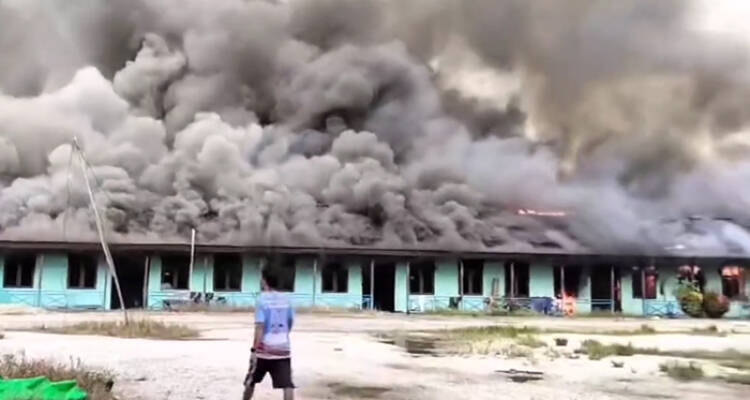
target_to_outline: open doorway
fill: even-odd
[[[395,312],[395,270],[396,268],[394,263],[385,263],[381,262],[374,265],[374,297],[373,295],[374,308],[380,311]],[[369,292],[369,286],[367,290]]]
[[[125,304],[125,308],[144,308],[145,290],[146,279],[145,274],[146,255],[128,255],[120,254],[113,257],[116,271],[118,276],[123,296],[123,300]],[[115,284],[114,279],[112,279],[111,286],[111,309],[120,309],[120,303]]]
[[[619,268],[608,265],[593,265],[591,272],[591,288],[592,310],[597,311],[610,311],[614,306],[614,311],[618,312],[622,311],[621,298],[620,272]],[[606,302],[614,300],[614,304]]]

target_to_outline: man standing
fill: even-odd
[[[294,385],[292,379],[290,342],[289,335],[294,322],[294,313],[288,296],[277,291],[277,277],[264,274],[262,285],[263,290],[256,305],[254,345],[251,350],[250,365],[248,373],[245,379],[245,389],[242,400],[250,400],[253,396],[255,385],[263,380],[267,372],[271,374],[273,389],[283,389],[285,400],[294,400]]]

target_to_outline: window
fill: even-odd
[[[582,267],[573,265],[566,265],[564,266],[557,266],[553,268],[553,285],[555,296],[561,298],[563,294],[563,285],[565,297],[579,297],[579,293],[581,284],[582,271]],[[562,283],[564,276],[564,286]]]
[[[483,260],[462,260],[463,271],[462,293],[465,295],[483,295]]]
[[[36,256],[28,254],[17,254],[13,255],[10,255],[5,258],[4,269],[4,287],[9,288],[29,288],[33,287],[33,280],[36,263]]]
[[[691,283],[695,285],[699,290],[699,291],[703,292],[705,287],[705,278],[702,271],[700,267],[696,265],[683,265],[678,268],[678,283]]]
[[[434,294],[434,283],[435,267],[434,262],[429,261],[427,262],[423,262],[410,264],[410,269],[409,282],[410,294]]]
[[[68,254],[68,288],[75,289],[96,289],[97,272],[98,264],[96,255],[77,254]]]
[[[633,267],[632,272],[632,286],[633,298],[643,298],[643,291],[645,287],[646,299],[657,299],[658,273],[654,267],[647,267],[645,270],[641,267]],[[643,274],[645,277],[645,285],[642,279]]]
[[[514,298],[528,298],[530,293],[529,286],[530,282],[529,269],[529,264],[518,262],[507,262],[505,270],[505,292],[507,297]]]
[[[161,285],[162,290],[185,290],[189,289],[190,257],[181,255],[161,256],[162,266],[162,287]]]
[[[745,297],[745,272],[743,267],[735,266],[725,266],[720,270],[722,281],[722,294],[731,299],[740,299]]]
[[[242,260],[241,255],[233,254],[214,255],[214,291],[241,291],[242,271]]]
[[[284,292],[293,292],[294,290],[295,275],[296,269],[296,259],[292,256],[283,256],[279,255],[271,258],[265,267],[263,272],[266,276],[270,275],[276,278],[278,286],[277,290]]]
[[[322,291],[329,293],[348,293],[348,269],[344,266],[337,262],[327,262],[322,269]]]

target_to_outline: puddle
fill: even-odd
[[[343,397],[359,399],[376,399],[392,390],[390,388],[374,386],[362,386],[339,383],[330,383],[326,386],[338,397]]]

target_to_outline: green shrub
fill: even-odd
[[[520,345],[529,347],[534,348],[545,347],[546,343],[531,335],[524,335],[526,336],[521,336],[516,339],[516,343]]]
[[[704,297],[698,288],[698,287],[690,283],[684,283],[677,288],[675,295],[678,300],[683,312],[688,315],[695,318],[700,318],[704,316]]]
[[[686,381],[691,381],[703,378],[704,374],[703,369],[696,363],[691,362],[688,364],[684,364],[677,362],[667,362],[669,363],[664,363],[659,366],[661,372],[665,373],[670,377],[677,380]]]
[[[722,318],[724,314],[728,313],[730,306],[730,302],[727,297],[714,292],[709,292],[705,294],[703,301],[703,307],[706,314],[709,318],[716,318],[714,319]]]
[[[616,344],[605,345],[595,340],[585,340],[582,344],[582,352],[588,355],[590,360],[600,360],[612,356],[632,356],[636,353],[636,349],[630,344],[626,345]]]

